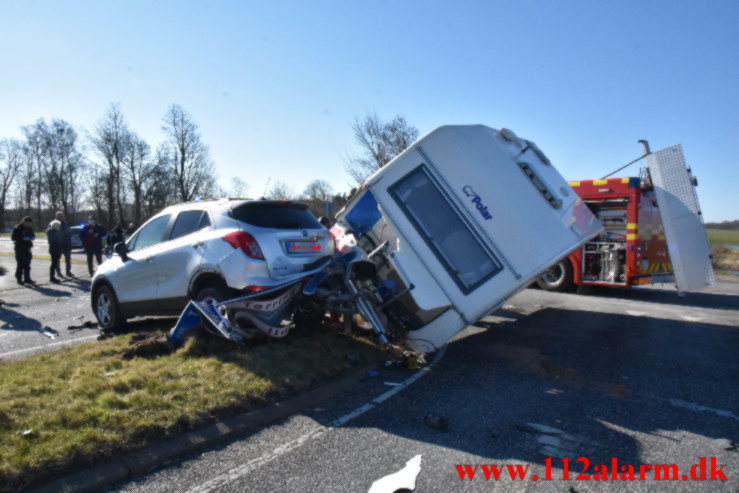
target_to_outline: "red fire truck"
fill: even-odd
[[[631,177],[573,181],[568,183],[603,224],[606,230],[544,273],[537,281],[542,289],[554,291],[565,291],[576,285],[593,285],[625,287],[646,284],[676,282],[679,291],[699,289],[711,286],[715,283],[710,263],[710,252],[694,188],[698,183],[684,162],[680,145],[653,153],[646,152],[648,166],[640,177]]]

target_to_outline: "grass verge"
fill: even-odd
[[[739,230],[727,230],[707,228],[707,233],[709,240],[712,244],[730,244],[739,245]]]
[[[135,336],[125,335],[14,361],[0,362],[0,491],[22,490],[42,478],[47,481],[66,472],[87,466],[120,452],[134,450],[154,441],[201,426],[218,418],[249,410],[298,393],[343,373],[354,363],[346,357],[349,352],[357,353],[359,361],[374,361],[379,352],[370,342],[323,332],[311,337],[290,336],[284,341],[263,343],[249,348],[239,348],[215,338],[192,339],[178,352],[157,357],[124,359],[122,355]]]

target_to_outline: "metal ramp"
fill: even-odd
[[[710,249],[694,185],[694,180],[685,160],[681,145],[674,146],[649,154],[646,158],[656,195],[678,291],[690,291],[708,288],[716,285],[710,258]]]

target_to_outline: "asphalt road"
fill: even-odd
[[[162,491],[204,491],[367,492],[375,481],[402,469],[413,457],[422,456],[416,492],[489,491],[739,491],[739,313],[739,284],[722,282],[714,291],[678,298],[672,289],[635,289],[631,291],[601,291],[588,295],[549,293],[531,289],[518,294],[500,311],[461,333],[426,375],[379,404],[365,405],[413,374],[407,370],[384,369],[379,376],[365,378],[351,391],[248,437],[186,459],[115,487],[111,491],[141,492]],[[700,457],[716,458],[729,482],[574,480],[584,466],[579,457],[589,458],[591,476],[597,463],[611,465],[614,456],[620,464],[677,464],[682,477]],[[529,464],[526,480],[486,480],[480,471],[474,480],[460,480],[455,464]],[[427,426],[425,416],[445,417],[449,425],[445,431]],[[562,481],[562,457],[569,457],[572,481]],[[545,458],[553,457],[553,480],[545,481]]]
[[[40,351],[57,349],[61,346],[92,341],[98,336],[97,328],[68,328],[82,325],[83,322],[95,320],[90,308],[89,295],[89,279],[84,253],[73,252],[72,272],[76,277],[63,279],[61,284],[53,284],[49,282],[50,261],[37,258],[32,259],[31,276],[38,283],[34,285],[18,286],[14,277],[15,265],[12,243],[7,237],[0,237],[0,263],[8,272],[0,278],[0,298],[6,303],[0,310],[0,359],[15,359]],[[36,257],[49,257],[45,239],[36,240],[32,253]],[[63,260],[61,270],[66,271]]]

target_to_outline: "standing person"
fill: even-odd
[[[115,247],[116,243],[125,242],[125,232],[122,227],[120,221],[110,234],[110,240],[109,242],[112,247]]]
[[[57,221],[61,224],[59,232],[61,243],[61,254],[64,256],[66,269],[66,277],[73,277],[71,270],[71,237],[69,224],[66,222],[65,217],[62,211],[57,211],[55,216]],[[60,277],[61,273],[59,273]]]
[[[129,225],[125,232],[126,237],[128,238],[132,236],[134,234],[135,230],[134,223],[129,223]]]
[[[61,278],[60,264],[60,260],[62,253],[61,222],[58,220],[52,220],[46,232],[49,249],[49,253],[51,257],[50,276],[50,281],[53,283],[57,283],[61,282],[54,276],[56,272]]]
[[[35,237],[32,227],[32,218],[28,216],[14,228],[11,238],[14,243],[15,256],[17,264],[15,276],[19,285],[26,283],[33,284],[36,283],[30,277],[30,271],[32,255],[31,251]]]
[[[89,219],[88,224],[84,226],[80,232],[80,238],[84,248],[87,258],[89,276],[93,276],[93,255],[96,259],[99,266],[102,262],[102,249],[103,239],[107,237],[108,233],[104,227],[98,224],[96,218],[92,216]]]

